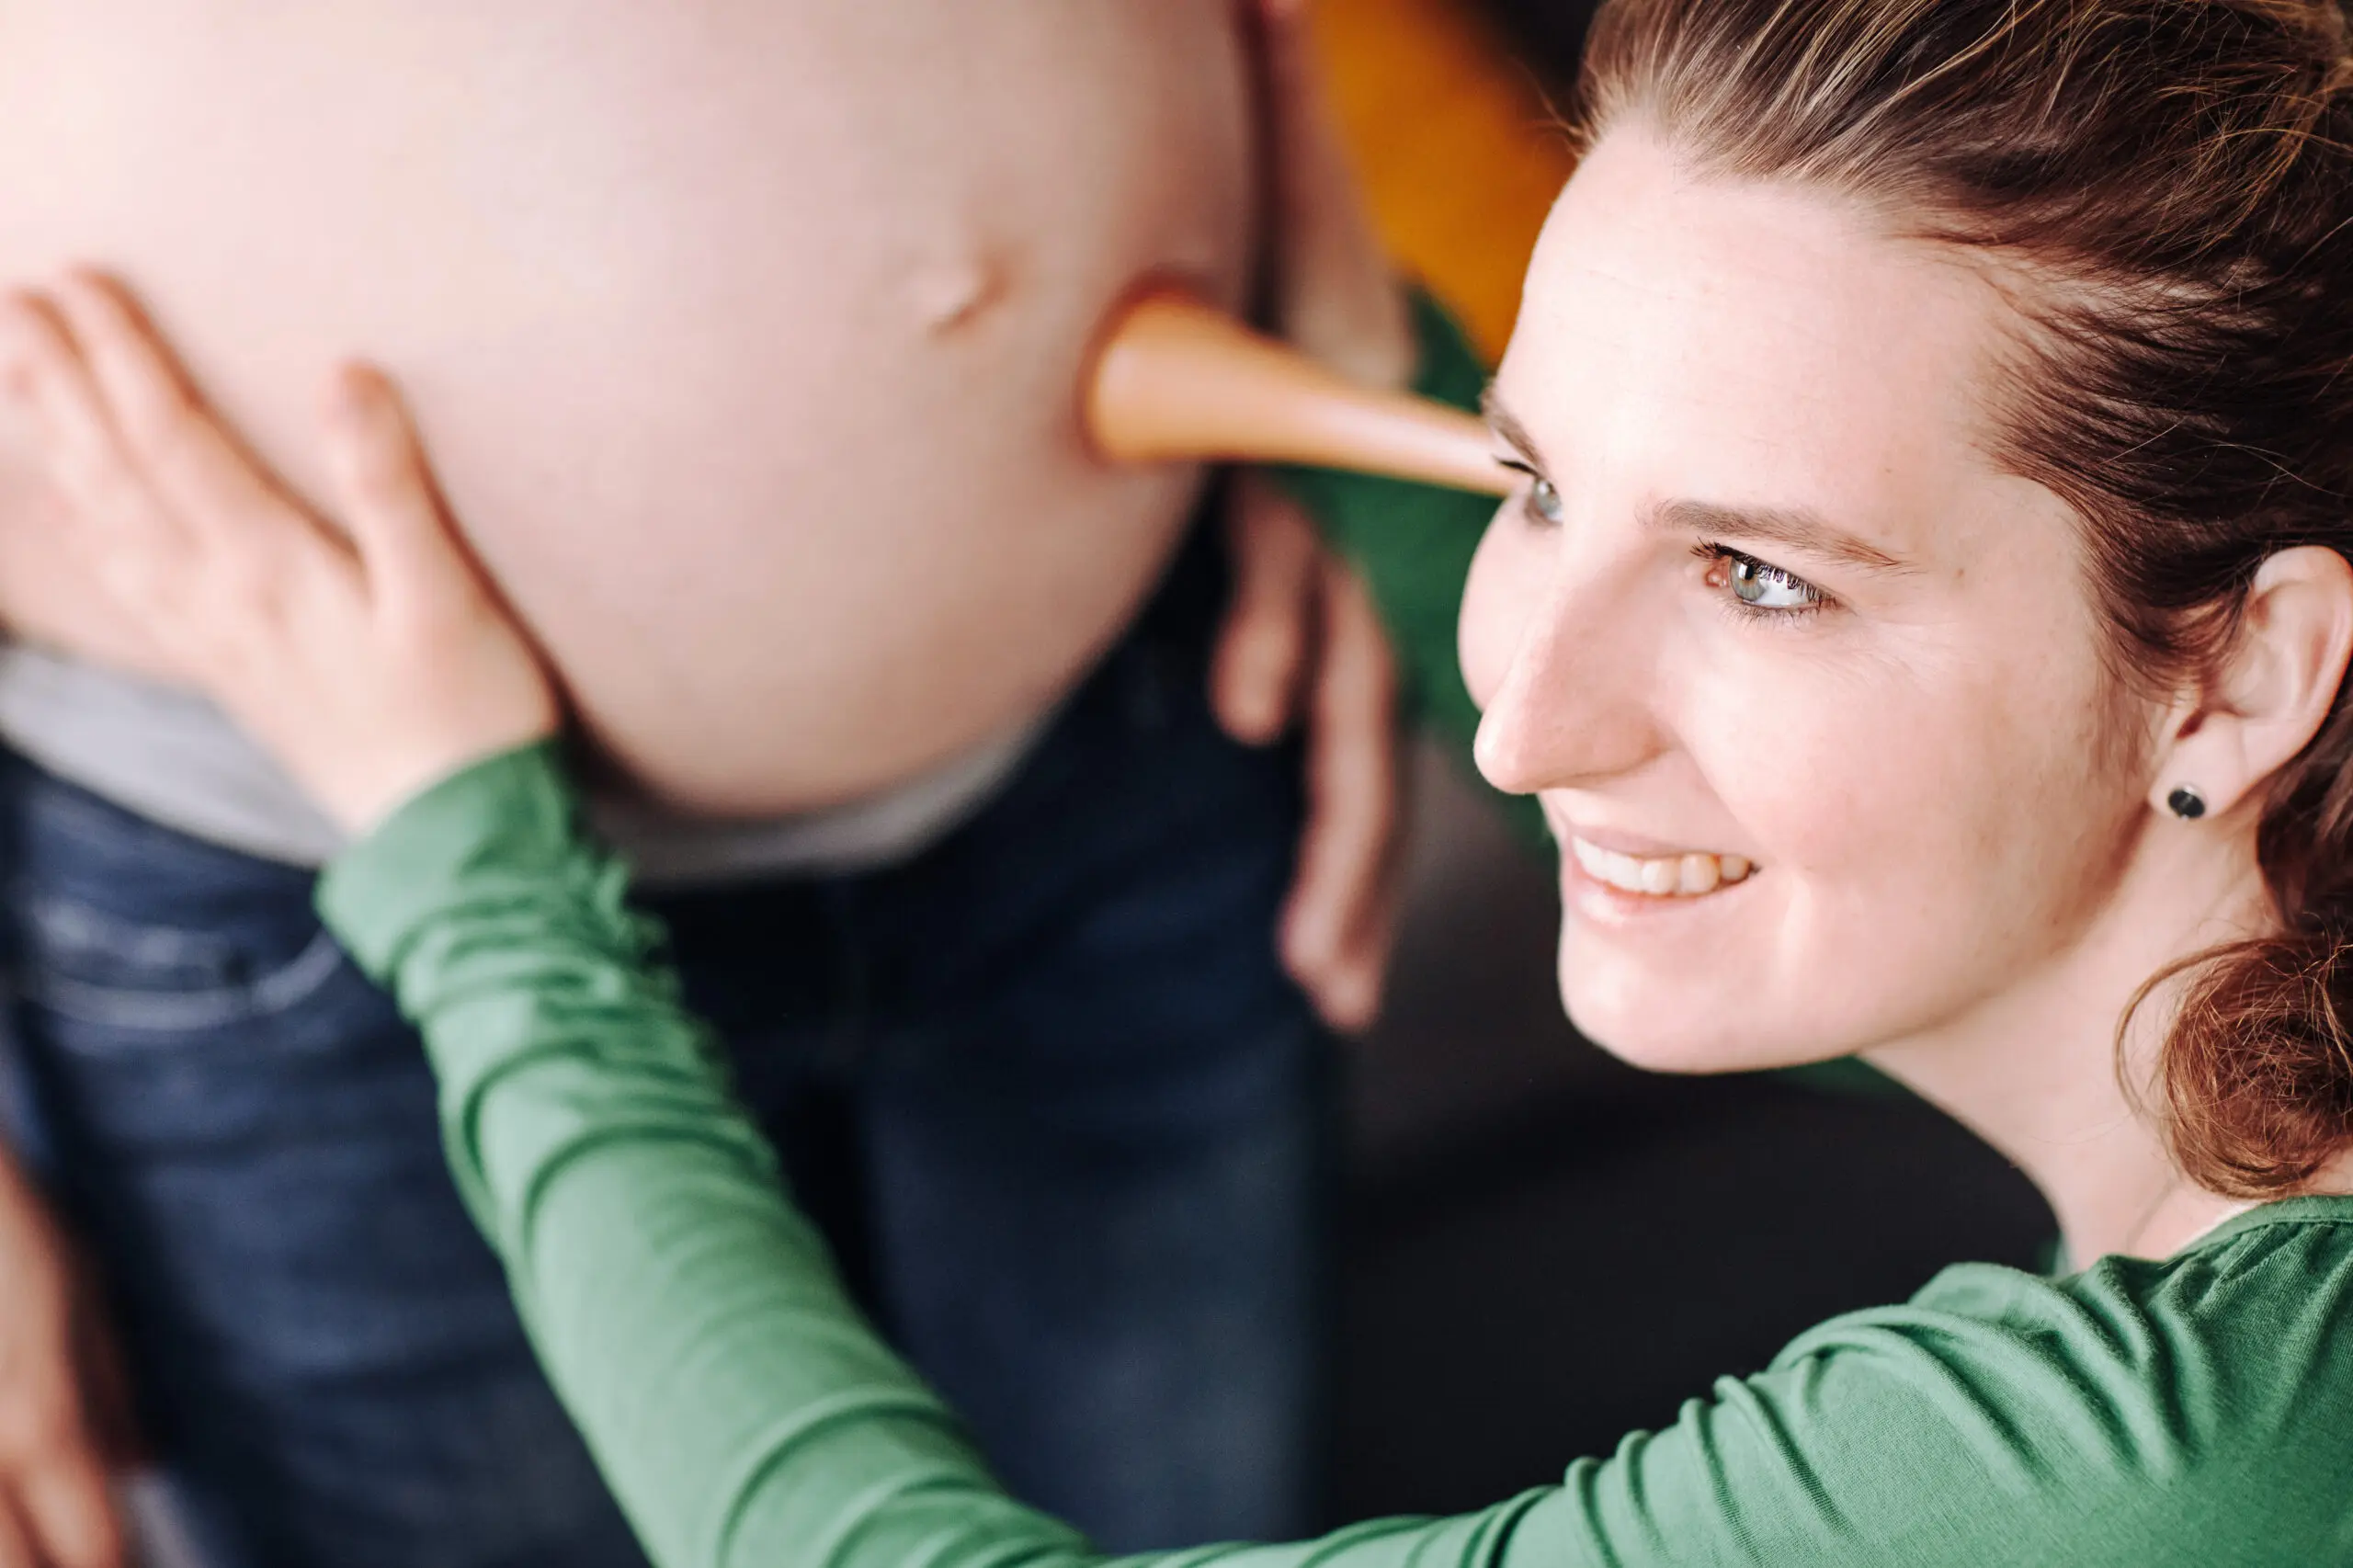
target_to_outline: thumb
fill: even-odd
[[[1261,475],[1247,472],[1236,476],[1225,518],[1233,579],[1230,604],[1216,640],[1211,668],[1211,709],[1229,735],[1245,744],[1264,745],[1279,738],[1295,716],[1316,617],[1322,560],[1312,521]]]
[[[389,379],[370,366],[353,364],[339,369],[330,389],[325,417],[327,457],[337,510],[358,556],[370,596],[389,603],[432,604],[467,587],[472,573],[405,403]]]

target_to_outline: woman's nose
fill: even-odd
[[[1503,680],[1486,707],[1473,752],[1482,775],[1499,790],[1518,794],[1586,786],[1634,770],[1658,756],[1666,743],[1654,709],[1660,616],[1644,613],[1628,584],[1611,591],[1592,574],[1577,573],[1564,561],[1524,624]]]

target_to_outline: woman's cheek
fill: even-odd
[[[1458,653],[1468,692],[1483,710],[1502,686],[1529,622],[1543,599],[1550,553],[1543,539],[1518,516],[1517,499],[1506,503],[1483,534],[1466,581],[1458,626]]]
[[[1668,722],[1734,840],[1732,846],[1790,877],[1809,880],[1847,864],[1868,846],[1905,837],[1903,827],[1929,805],[1946,771],[1912,742],[1919,715],[1893,695],[1839,676],[1821,661],[1774,641],[1807,635],[1805,631],[1722,624],[1722,617],[1715,628],[1695,628],[1665,680],[1683,688]]]

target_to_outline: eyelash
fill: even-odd
[[[1747,568],[1750,573],[1773,584],[1797,590],[1810,597],[1802,606],[1761,607],[1743,602],[1728,585],[1719,597],[1728,612],[1748,620],[1776,622],[1785,626],[1834,607],[1836,601],[1819,587],[1786,570],[1717,541],[1702,540],[1693,545],[1692,555],[1712,566],[1718,564]]]
[[[1809,596],[1802,606],[1763,607],[1748,604],[1728,590],[1720,597],[1728,611],[1745,619],[1778,622],[1785,625],[1833,607],[1836,601],[1818,587],[1792,573],[1717,541],[1702,540],[1693,546],[1693,555],[1712,566],[1719,564],[1745,569],[1750,574]],[[1559,525],[1558,516],[1547,517],[1540,508],[1540,496],[1552,488],[1550,481],[1531,465],[1515,459],[1498,456],[1495,460],[1501,467],[1524,476],[1529,483],[1520,503],[1524,519],[1536,528],[1553,528]]]

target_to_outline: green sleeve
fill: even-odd
[[[1457,655],[1457,625],[1471,561],[1497,505],[1494,497],[1365,474],[1322,469],[1287,468],[1279,472],[1285,485],[1315,517],[1327,540],[1351,562],[1371,593],[1400,663],[1403,692],[1410,708],[1474,779],[1469,753],[1480,715],[1466,688]],[[1434,300],[1417,290],[1412,301],[1422,361],[1413,388],[1418,394],[1464,410],[1478,410],[1489,375],[1461,329]],[[1495,804],[1529,842],[1550,844],[1534,801],[1490,792]]]
[[[707,1028],[682,1010],[653,924],[627,909],[623,871],[578,837],[574,795],[550,746],[494,757],[423,795],[331,867],[320,884],[321,911],[355,957],[418,1024],[438,1076],[447,1152],[469,1210],[500,1255],[536,1351],[658,1568],[1051,1568],[1100,1561],[1076,1532],[1005,1495],[949,1411],[859,1319],[811,1224],[786,1200],[773,1153],[736,1103]],[[1560,1561],[1518,1554],[1534,1495],[1464,1519],[1371,1524],[1311,1545],[1198,1552],[1163,1561],[1269,1568],[1447,1568]]]
[[[622,871],[579,837],[574,797],[550,746],[494,757],[426,793],[331,867],[320,887],[321,910],[356,958],[417,1022],[439,1081],[447,1151],[470,1210],[502,1258],[534,1347],[659,1568],[1067,1568],[1099,1561],[1076,1533],[1004,1494],[951,1414],[863,1324],[839,1285],[818,1235],[785,1198],[773,1153],[733,1097],[709,1031],[682,1009],[654,926],[627,909]],[[2265,1541],[2277,1495],[2236,1482],[2189,1485],[2198,1452],[2222,1451],[2206,1406],[2185,1412],[2152,1363],[2181,1368],[2200,1347],[2182,1334],[2158,1344],[2134,1295],[2103,1317],[2039,1281],[1997,1271],[2011,1296],[1895,1310],[1825,1324],[1756,1379],[1725,1381],[1668,1429],[1570,1469],[1564,1482],[1456,1519],[1378,1521],[1305,1544],[1206,1549],[1142,1560],[1163,1568],[1665,1568],[1681,1564],[2139,1567],[2241,1561],[2214,1551],[2219,1528]],[[2280,1265],[2314,1344],[2336,1346],[2328,1377],[2268,1326],[2255,1361],[2318,1426],[2291,1435],[2309,1469],[2336,1463],[2321,1433],[2347,1403],[2347,1265],[2304,1258]],[[2263,1400],[2227,1389],[2227,1410],[2266,1415]],[[2333,1473],[2312,1490],[2332,1511],[2343,1492]]]

